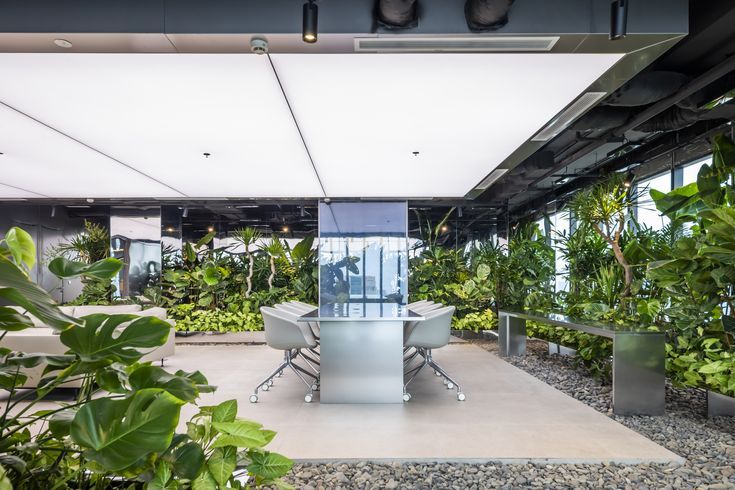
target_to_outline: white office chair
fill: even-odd
[[[306,330],[313,336],[316,341],[317,347],[307,349],[316,357],[312,358],[301,351],[299,355],[309,366],[314,372],[318,374],[318,369],[314,367],[314,364],[318,366],[320,365],[318,348],[319,344],[318,329],[318,322],[308,322],[298,321],[299,328],[303,331]],[[297,316],[300,317],[314,309],[312,308],[306,308],[290,303],[280,303],[273,306],[278,310],[285,311]]]
[[[250,403],[256,403],[258,399],[258,390],[268,391],[273,382],[273,378],[279,375],[287,367],[291,368],[303,383],[308,387],[308,391],[304,398],[305,402],[310,403],[313,399],[313,391],[318,389],[319,376],[306,370],[292,361],[297,357],[302,357],[301,349],[314,348],[317,344],[309,328],[304,325],[303,329],[296,321],[299,315],[269,307],[260,307],[263,318],[266,343],[269,347],[283,351],[284,355],[283,363],[277,368],[256,387],[250,398]],[[304,376],[311,378],[311,383]]]
[[[425,319],[417,322],[406,339],[405,346],[416,348],[423,359],[419,365],[408,370],[405,375],[410,377],[404,386],[403,401],[409,401],[412,395],[407,391],[408,386],[424,367],[428,365],[437,373],[444,378],[448,390],[456,387],[458,400],[463,402],[466,398],[459,384],[444,371],[433,359],[432,350],[446,346],[449,342],[451,331],[451,320],[456,308],[451,306],[424,313]]]

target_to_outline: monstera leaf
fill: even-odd
[[[79,324],[79,321],[67,315],[63,314],[49,294],[32,282],[20,268],[5,256],[0,255],[0,297],[9,303],[23,308],[49,326],[57,330],[63,330],[75,324]]]
[[[17,264],[24,264],[29,270],[33,267],[36,261],[36,248],[30,235],[25,231],[17,227],[12,227],[6,234],[4,241],[7,247]]]
[[[153,453],[163,452],[170,446],[179,418],[180,408],[185,402],[160,389],[145,389],[136,392],[128,398],[118,400],[107,398],[95,399],[84,405],[76,414],[71,425],[70,434],[73,441],[85,449],[84,453],[86,457],[111,472],[121,471],[147,458]]]
[[[68,347],[80,357],[82,361],[91,363],[101,361],[113,362],[117,361],[127,364],[137,361],[150,349],[163,345],[167,340],[171,326],[166,322],[155,317],[138,317],[132,314],[109,315],[103,314],[93,314],[81,318],[85,324],[62,332],[60,339],[62,343]],[[129,322],[127,326],[122,325]]]
[[[82,262],[71,261],[61,257],[57,257],[49,263],[48,268],[53,274],[62,279],[77,277],[82,275],[104,280],[110,279],[116,275],[124,265],[119,259],[111,258],[107,258],[96,262],[92,264],[86,264]]]
[[[149,388],[157,388],[162,389],[182,400],[188,402],[194,402],[199,395],[200,391],[200,387],[195,380],[180,371],[175,374],[170,374],[160,367],[148,365],[144,365],[136,369],[130,374],[129,379],[130,386],[135,390],[139,390]]]
[[[0,331],[4,330],[7,331],[20,331],[34,326],[30,318],[20,313],[14,309],[6,307],[0,307]]]

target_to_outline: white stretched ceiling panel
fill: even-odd
[[[319,197],[323,194],[267,58],[248,54],[227,55],[139,54],[0,54],[0,100],[166,184],[188,197]],[[72,164],[66,160],[54,162],[60,165],[58,179],[29,187],[34,191],[41,186],[62,186],[82,174],[91,176],[96,184],[104,174],[93,160],[85,159]],[[116,195],[160,197],[172,196],[171,190],[127,178],[114,180]],[[57,147],[47,146],[48,153],[57,153]],[[94,185],[83,189],[90,192],[98,186]]]
[[[621,58],[623,54],[376,54],[370,55],[324,54],[301,55],[277,54],[273,58],[328,195],[334,197],[452,197],[463,196]]]
[[[135,172],[0,103],[0,149],[4,154],[0,156],[0,182],[33,192],[36,195],[18,195],[18,190],[5,186],[0,187],[0,198],[27,197],[138,197],[152,196],[177,197],[177,193],[139,173]]]

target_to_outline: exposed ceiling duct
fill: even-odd
[[[595,131],[606,130],[611,130],[619,127],[626,123],[631,116],[632,110],[626,107],[598,106],[589,111],[567,128],[576,131],[597,130]]]
[[[405,29],[417,27],[418,22],[416,0],[379,0],[377,4],[377,17],[380,24],[385,27],[391,29]]]
[[[508,13],[514,1],[515,0],[467,0],[465,4],[465,14],[468,26],[472,32],[485,32],[495,30],[507,24],[508,20]]]

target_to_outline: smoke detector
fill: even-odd
[[[268,53],[268,42],[263,39],[253,38],[250,43],[251,51],[256,54],[261,55]]]

